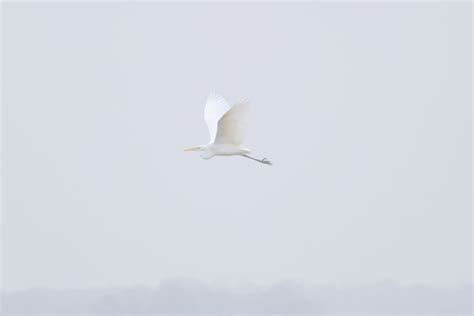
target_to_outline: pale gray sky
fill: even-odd
[[[299,4],[164,4],[156,3],[22,4],[4,3],[2,20],[3,148],[3,284],[6,289],[21,289],[35,286],[80,287],[109,285],[154,284],[168,277],[190,277],[208,281],[267,284],[290,278],[314,283],[343,284],[374,282],[389,278],[401,283],[452,284],[471,281],[472,252],[471,217],[471,4],[377,4],[311,3]],[[209,161],[182,152],[182,148],[207,142],[207,130],[202,117],[208,92],[217,91],[231,100],[241,95],[252,100],[253,111],[246,144],[259,156],[265,156],[274,162],[273,168],[240,158],[215,158]]]

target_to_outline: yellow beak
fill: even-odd
[[[183,150],[185,151],[196,151],[200,148],[198,147],[190,147],[192,148],[187,148]]]

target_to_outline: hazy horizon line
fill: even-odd
[[[221,313],[269,315],[274,314],[325,314],[348,313],[382,314],[387,312],[400,315],[419,314],[442,315],[467,315],[471,312],[473,299],[472,284],[450,287],[436,287],[423,285],[409,286],[390,281],[386,281],[367,285],[350,286],[334,285],[313,285],[301,282],[282,282],[267,286],[247,285],[231,286],[189,279],[169,279],[156,286],[137,285],[120,287],[114,286],[85,289],[62,289],[38,288],[7,293],[2,291],[2,311],[6,314],[55,314],[59,315],[84,314],[108,315],[113,314],[212,314]]]
[[[154,288],[170,282],[191,282],[209,286],[230,288],[232,289],[245,287],[260,288],[267,288],[285,284],[292,285],[310,287],[341,287],[345,288],[362,287],[370,287],[384,285],[389,285],[399,287],[422,287],[442,289],[470,287],[474,289],[474,280],[454,283],[434,283],[412,282],[403,282],[388,278],[378,280],[369,282],[323,282],[319,283],[297,279],[284,279],[277,281],[264,283],[260,282],[246,281],[206,280],[192,277],[179,276],[177,277],[168,277],[153,283],[136,282],[132,283],[112,284],[101,284],[86,286],[64,286],[36,285],[20,288],[6,288],[0,283],[0,293],[14,293],[40,289],[43,290],[63,291],[72,290],[94,290],[117,289],[140,287],[141,288]]]

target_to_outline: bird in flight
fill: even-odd
[[[205,107],[204,118],[207,124],[210,136],[210,140],[208,144],[185,149],[185,151],[202,151],[201,157],[204,159],[209,159],[215,156],[242,156],[267,165],[273,165],[267,158],[260,159],[250,156],[250,150],[242,145],[244,133],[246,116],[249,106],[249,102],[245,99],[241,99],[231,106],[223,97],[215,93],[209,93]]]

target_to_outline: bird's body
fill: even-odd
[[[205,147],[203,154],[200,155],[204,159],[209,159],[215,156],[230,156],[248,154],[251,152],[250,149],[244,147],[240,145],[224,144],[219,144],[211,143],[206,146]]]
[[[265,164],[272,164],[265,158],[262,160],[249,156],[250,150],[242,145],[243,141],[246,115],[249,104],[247,100],[241,99],[232,106],[221,96],[212,92],[208,97],[206,104],[204,117],[209,129],[210,139],[209,144],[194,147],[186,149],[185,151],[202,151],[201,157],[204,159],[210,159],[215,156],[241,156],[252,159]]]

